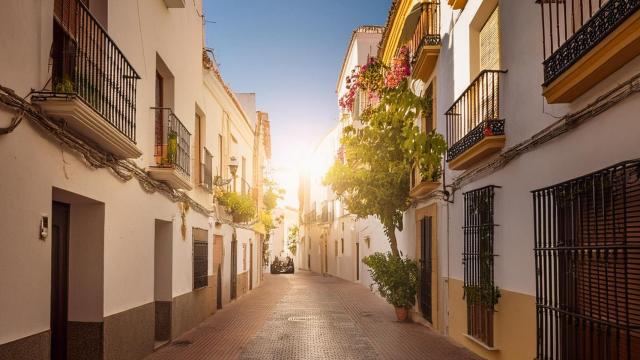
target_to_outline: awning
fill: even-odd
[[[405,20],[403,29],[399,40],[398,47],[402,46],[412,38],[417,27],[422,11],[423,7],[423,3],[417,3],[412,9],[407,16]]]

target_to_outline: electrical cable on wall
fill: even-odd
[[[64,122],[55,121],[49,118],[32,105],[27,99],[17,95],[15,91],[0,84],[0,104],[16,112],[11,125],[0,130],[10,132],[18,126],[23,118],[27,118],[44,130],[57,140],[61,146],[68,148],[79,154],[86,166],[92,169],[105,168],[123,182],[136,178],[145,192],[152,193],[159,192],[174,202],[186,203],[194,210],[206,216],[215,215],[219,223],[231,225],[238,228],[251,229],[252,224],[240,224],[234,223],[217,214],[217,209],[208,209],[184,193],[176,190],[164,183],[151,178],[144,169],[140,168],[134,161],[118,159],[94,147],[66,130]]]

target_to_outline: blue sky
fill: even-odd
[[[294,172],[314,145],[336,124],[338,111],[335,87],[347,45],[353,30],[360,25],[384,25],[391,0],[204,0],[204,13],[206,17],[206,46],[213,48],[223,77],[235,92],[256,92],[258,109],[270,113],[272,139],[274,176],[288,191],[287,204],[297,206]]]

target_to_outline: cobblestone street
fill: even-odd
[[[340,359],[477,359],[471,353],[452,343],[447,339],[418,324],[397,322],[392,307],[363,287],[338,279],[302,271],[294,275],[266,276],[266,283],[217,313],[195,328],[147,358],[151,360],[163,359]]]

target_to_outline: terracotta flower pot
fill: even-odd
[[[397,307],[395,308],[397,320],[400,321],[406,321],[408,317],[408,310],[405,308],[401,307]]]

